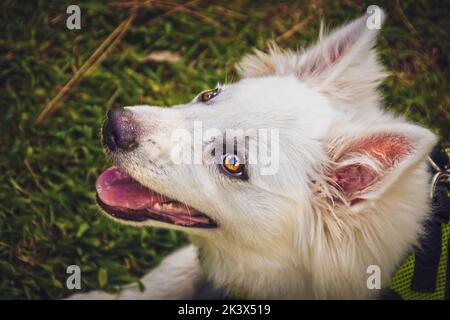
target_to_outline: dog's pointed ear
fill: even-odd
[[[283,51],[273,45],[270,49],[268,54],[258,51],[244,58],[237,67],[243,77],[258,77],[262,76],[294,74],[301,80],[313,84],[315,88],[328,95],[339,100],[364,102],[366,97],[370,96],[385,77],[385,73],[377,60],[377,56],[374,47],[379,29],[385,18],[385,13],[379,7],[373,13],[365,15],[323,37],[314,45],[303,52]]]
[[[428,130],[416,125],[400,123],[388,126],[378,126],[363,134],[359,133],[344,134],[330,142],[328,151],[331,162],[327,176],[329,182],[337,192],[338,198],[348,204],[353,205],[364,200],[377,199],[393,185],[402,174],[407,174],[407,171],[424,158],[431,150],[436,141],[435,135]]]
[[[301,57],[301,65],[296,72],[298,77],[306,81],[311,81],[318,80],[322,87],[329,85],[341,90],[348,90],[347,86],[354,86],[362,81],[368,85],[377,85],[384,75],[381,68],[377,62],[377,57],[374,48],[378,32],[385,18],[383,11],[379,8],[379,24],[377,29],[369,23],[372,15],[367,14],[340,28],[323,38],[315,45],[304,52]]]

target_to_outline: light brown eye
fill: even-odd
[[[200,94],[198,98],[199,101],[204,103],[209,101],[215,97],[221,92],[221,89],[220,84],[217,88],[205,91]]]
[[[245,177],[244,170],[244,165],[241,161],[238,156],[234,154],[230,154],[226,153],[227,154],[222,155],[222,163],[221,165],[224,171],[232,176],[244,178]]]
[[[206,102],[210,100],[215,96],[214,91],[210,90],[211,91],[207,91],[201,94],[200,98],[202,102]]]

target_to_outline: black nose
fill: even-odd
[[[103,141],[106,146],[112,151],[120,150],[124,151],[128,151],[134,148],[138,145],[136,137],[136,124],[131,115],[131,111],[124,109],[111,109],[107,115],[108,119],[107,119],[103,128]]]

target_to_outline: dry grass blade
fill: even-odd
[[[71,78],[51,101],[46,105],[37,118],[35,122],[37,124],[41,124],[45,118],[53,112],[59,102],[61,102],[72,87],[76,85],[81,79],[92,71],[107,55],[117,44],[122,38],[125,33],[128,29],[135,17],[134,12],[112,32],[85,62],[74,74]]]
[[[39,179],[38,177],[32,168],[28,160],[26,159],[25,158],[24,163],[32,178],[38,188],[43,192],[45,192],[45,190],[39,181]]]
[[[418,32],[409,20],[401,7],[399,0],[396,0],[395,3],[395,9],[409,30],[413,33],[420,36],[419,32]]]
[[[89,68],[86,72],[86,75],[88,75],[106,58],[109,54],[120,42],[128,30],[136,16],[134,13],[126,20],[124,25],[120,32],[110,45],[100,56]]]
[[[308,17],[296,24],[291,28],[285,32],[281,35],[277,37],[275,41],[279,43],[280,42],[284,42],[291,38],[294,35],[299,32],[300,32],[305,29],[308,25],[312,18],[312,16],[310,16]]]
[[[221,24],[209,16],[203,13],[196,7],[197,1],[193,1],[185,3],[179,3],[168,1],[145,1],[135,4],[139,8],[148,8],[152,7],[171,8],[171,10],[167,12],[170,14],[173,12],[183,12],[190,15],[201,19],[205,22],[213,26],[218,29],[224,31],[228,31]],[[128,8],[134,5],[134,2],[128,1],[111,2],[109,6],[124,8]]]
[[[181,58],[180,54],[177,52],[173,52],[165,50],[161,51],[157,51],[153,52],[147,56],[142,60],[145,62],[149,61],[152,62],[166,62],[173,63],[178,62]]]

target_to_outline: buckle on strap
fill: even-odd
[[[450,187],[450,154],[444,147],[437,145],[433,150],[431,154],[427,156],[431,169],[434,174],[431,181],[430,198],[434,198],[435,191],[438,184],[442,184]]]

